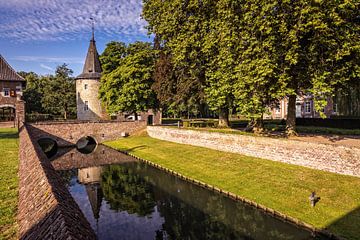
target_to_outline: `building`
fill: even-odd
[[[320,118],[320,113],[315,110],[313,98],[314,97],[310,94],[307,95],[297,96],[296,103],[296,118]],[[286,119],[288,111],[288,98],[283,98],[285,99],[280,100],[278,104],[274,106],[269,108],[270,114],[264,116],[265,119]],[[333,102],[333,100],[329,98],[327,106],[323,110],[323,112],[327,118],[338,114],[337,104]]]
[[[93,32],[92,36],[85,61],[83,71],[80,75],[76,77],[77,106],[77,120],[87,120],[94,121],[104,119],[108,119],[105,111],[98,96],[99,94],[100,81],[102,70],[97,50]]]
[[[7,62],[0,54],[0,92],[1,90],[0,99],[0,121],[10,121],[14,122],[14,126],[18,126],[21,122],[25,120],[25,109],[24,102],[22,99],[22,95],[24,88],[25,90],[26,83],[25,79],[20,76]]]

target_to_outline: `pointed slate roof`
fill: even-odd
[[[18,74],[16,72],[7,62],[0,53],[0,81],[25,81],[25,79],[23,78]]]
[[[93,184],[89,184],[85,185],[86,190],[90,204],[92,209],[93,215],[95,219],[99,219],[100,215],[100,211],[102,202],[103,195],[102,190],[99,183],[95,183]]]
[[[99,54],[98,54],[94,37],[94,35],[90,41],[90,43],[84,65],[83,71],[80,75],[75,78],[78,79],[96,79],[96,80],[100,79],[102,70],[101,65],[99,58]]]

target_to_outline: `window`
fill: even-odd
[[[84,84],[84,89],[87,90],[88,88],[88,84]]]
[[[335,103],[333,105],[333,113],[337,113],[338,111],[338,105],[339,104]]]
[[[311,113],[311,103],[309,102],[305,102],[305,113]]]
[[[10,89],[8,88],[4,88],[3,91],[4,91],[4,95],[5,97],[9,97],[10,95]]]
[[[280,106],[277,106],[275,109],[276,114],[277,113],[280,113],[280,109],[281,111]]]
[[[89,110],[88,101],[85,101],[84,110],[84,111],[88,111]]]

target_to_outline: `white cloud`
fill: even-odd
[[[146,31],[144,27],[147,22],[140,17],[142,6],[142,0],[10,0],[0,0],[0,38],[13,39],[17,41],[40,40],[59,40],[63,41],[67,40],[88,38],[90,34],[91,24],[90,17],[94,18],[96,22],[95,29],[109,36],[117,36],[122,35],[129,36],[146,35]]]
[[[44,64],[40,64],[41,69],[42,68],[50,71],[54,71],[54,69],[53,68],[49,66]]]
[[[38,62],[57,63],[78,64],[82,64],[84,63],[84,59],[83,58],[73,57],[52,57],[34,56],[16,56],[12,58],[14,60],[28,62]]]

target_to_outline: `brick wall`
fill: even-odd
[[[19,157],[20,161],[19,170],[19,179],[20,181],[18,209],[19,239],[96,239],[95,234],[76,203],[71,196],[61,178],[57,173],[39,147],[30,137],[27,127],[23,126],[20,130],[20,136]]]
[[[241,135],[199,131],[160,127],[148,126],[147,131],[150,137],[173,142],[204,147],[227,152],[237,153],[245,155],[308,167],[321,170],[343,174],[356,176],[360,176],[360,148],[354,148],[327,144],[323,144],[291,140],[249,136]]]
[[[142,129],[145,129],[146,125],[146,121],[117,122],[119,121],[108,121],[106,122],[57,122],[50,123],[48,122],[27,124],[28,128],[31,133],[33,139],[36,141],[41,138],[47,137],[53,139],[57,142],[60,147],[65,146],[69,146],[75,144],[81,137],[90,136],[94,137],[99,144],[105,141],[113,140],[117,139],[121,137],[121,133],[125,132],[131,134]]]

